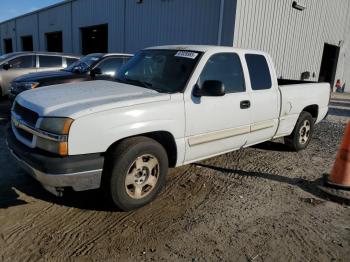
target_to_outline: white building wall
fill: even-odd
[[[272,55],[277,71],[279,77],[294,79],[300,79],[301,73],[306,71],[315,72],[315,76],[311,80],[317,81],[319,76],[322,57],[323,53],[324,43],[335,45],[339,45],[343,40],[345,43],[345,29],[349,27],[349,21],[348,16],[350,1],[346,0],[298,0],[297,2],[307,7],[304,11],[299,11],[291,7],[293,0],[237,0],[236,24],[234,36],[234,46],[246,48],[258,49],[266,51]],[[349,52],[342,46],[339,61],[339,65],[344,64],[344,54]],[[336,79],[345,77],[343,73],[342,66],[338,66],[337,70]]]
[[[4,51],[4,39],[12,39],[13,49],[15,52],[16,48],[16,37],[15,26],[16,24],[14,20],[13,20],[3,23],[0,24],[0,37],[1,45],[0,45],[3,51],[4,52],[0,52],[1,53],[5,52]]]
[[[20,51],[22,50],[22,44],[21,37],[26,36],[32,36],[33,42],[33,49],[35,50],[39,50],[40,48],[39,44],[38,23],[38,14],[33,14],[29,15],[18,18],[15,20],[16,24],[16,30],[17,44],[15,50]]]
[[[240,47],[264,50],[270,53],[274,60],[277,71],[279,77],[295,79],[299,79],[302,72],[309,71],[316,74],[311,80],[318,80],[324,44],[341,45],[339,60],[336,77],[346,83],[350,91],[350,0],[297,0],[307,8],[301,12],[292,8],[292,0],[158,0],[145,0],[142,4],[138,4],[133,0],[68,0],[59,4],[4,22],[0,24],[0,48],[3,48],[3,39],[12,38],[14,51],[21,51],[21,36],[32,35],[34,50],[46,50],[46,33],[62,31],[63,37],[63,51],[70,53],[81,53],[81,28],[102,24],[108,24],[108,52],[134,52],[142,48],[153,45],[172,44],[211,44],[232,45]]]
[[[153,45],[182,44],[199,44],[216,45],[221,42],[221,44],[228,44],[225,37],[227,33],[231,36],[231,44],[232,46],[233,25],[235,10],[233,3],[237,1],[229,0],[190,0],[163,1],[157,0],[148,0],[141,4],[137,4],[136,1],[126,1],[125,30],[125,42],[126,52],[134,52],[140,49]],[[227,23],[232,25],[231,29],[225,28],[220,28],[220,20],[222,20],[222,24]],[[223,21],[229,18],[233,19],[230,21]]]
[[[67,2],[67,3],[56,7],[44,10],[38,13],[39,19],[39,24],[40,46],[40,51],[46,51],[47,49],[46,33],[58,32],[61,31],[63,40],[63,52],[69,53],[73,52],[72,38],[71,15],[71,2]]]
[[[102,24],[108,24],[108,35],[109,39],[108,48],[109,52],[122,52],[124,48],[123,44],[124,42],[124,5],[125,1],[107,0],[80,0],[72,2],[73,7],[72,14],[73,14],[72,18],[73,38],[72,37],[73,45],[73,53],[81,53],[81,33],[80,28]]]

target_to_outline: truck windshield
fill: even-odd
[[[81,58],[77,61],[73,63],[69,66],[66,68],[62,70],[65,71],[76,73],[85,73],[89,70],[90,70],[92,66],[96,64],[103,56],[102,54],[90,54],[92,55],[88,55]]]
[[[121,68],[116,79],[116,81],[124,83],[136,85],[155,90],[159,92],[170,93],[182,92],[188,80],[194,69],[201,54],[200,52],[172,50],[144,50],[139,52],[126,64]]]

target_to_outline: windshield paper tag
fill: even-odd
[[[198,53],[187,51],[178,51],[175,55],[176,57],[180,57],[194,59],[198,56]]]

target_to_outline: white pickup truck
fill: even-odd
[[[304,149],[310,141],[315,124],[326,117],[330,95],[330,85],[326,83],[296,83],[287,85],[285,80],[279,85],[271,58],[264,52],[216,46],[163,46],[145,49],[137,53],[120,71],[115,81],[98,81],[64,84],[27,91],[17,97],[12,109],[12,120],[7,139],[10,150],[22,166],[48,190],[57,195],[61,195],[65,188],[72,188],[76,191],[103,188],[115,205],[124,210],[131,210],[149,203],[163,187],[168,168],[180,166],[280,137],[285,137],[285,142],[294,150]]]

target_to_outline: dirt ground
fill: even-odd
[[[20,170],[8,152],[4,139],[4,132],[7,121],[5,111],[0,116],[0,182],[0,261],[73,260],[158,261],[350,261],[350,206],[330,201],[317,187],[322,174],[330,171],[346,123],[350,118],[350,95],[336,95],[332,100],[329,118],[316,126],[314,138],[307,150],[297,153],[291,152],[278,140],[221,156],[174,170],[169,174],[166,187],[156,201],[137,211],[126,213],[115,211],[105,203],[98,191],[71,193],[63,198],[57,198],[44,191],[40,185]],[[1,111],[7,106],[4,100],[0,106]]]

